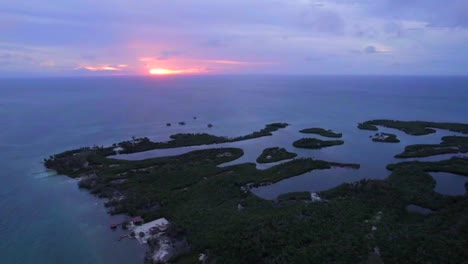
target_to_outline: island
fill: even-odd
[[[363,130],[378,131],[378,127],[377,126],[364,122],[366,123],[359,123],[358,126],[359,129]]]
[[[376,142],[391,143],[399,143],[400,141],[395,134],[386,133],[380,132],[382,133],[376,133],[372,139],[372,141]]]
[[[302,133],[309,134],[317,134],[325,137],[336,138],[340,138],[342,137],[342,133],[336,133],[331,130],[327,130],[322,128],[309,128],[305,129],[299,131]]]
[[[111,147],[84,147],[50,156],[44,163],[46,167],[79,180],[79,186],[106,200],[105,205],[111,214],[127,214],[129,220],[119,225],[130,230],[127,236],[148,245],[145,263],[282,263],[302,263],[306,260],[316,263],[443,263],[463,263],[468,257],[468,195],[452,196],[440,194],[434,191],[436,183],[430,172],[446,172],[468,177],[468,157],[457,157],[435,162],[410,161],[387,165],[390,174],[384,179],[368,179],[342,184],[337,187],[317,193],[305,191],[281,194],[275,200],[265,200],[253,194],[251,188],[271,184],[312,171],[336,168],[359,169],[361,165],[305,158],[296,158],[263,170],[257,169],[255,163],[246,163],[229,166],[218,166],[244,156],[242,149],[229,147],[198,150],[180,155],[132,161],[109,158],[116,150],[137,151],[131,146],[141,144],[140,139],[134,138],[126,144],[116,144]],[[230,140],[223,137],[190,134],[190,136],[176,137],[167,142],[151,143],[154,148]],[[465,144],[465,137],[444,137],[441,144]],[[279,127],[267,126],[265,131],[235,138],[251,139],[253,135],[267,135]]]
[[[52,165],[59,173],[68,175],[71,174],[76,174],[76,171],[70,171],[70,164],[67,163],[70,154],[91,152],[99,154],[99,156],[110,156],[118,154],[127,154],[152,150],[155,149],[163,149],[202,145],[206,145],[228,143],[252,139],[273,135],[272,133],[280,129],[287,127],[288,123],[272,123],[267,125],[262,129],[249,134],[232,138],[217,136],[205,133],[179,133],[170,136],[171,140],[164,142],[154,142],[146,137],[138,138],[134,137],[130,140],[120,142],[108,147],[101,146],[85,147],[50,156],[49,158],[44,160],[46,166]]]
[[[468,134],[468,124],[458,123],[437,122],[415,121],[402,121],[382,119],[374,120],[367,121],[363,123],[358,124],[358,128],[362,129],[373,130],[378,130],[377,126],[381,126],[389,128],[397,129],[411,135],[415,135],[417,136],[430,134],[437,132],[434,128],[447,130],[454,132],[460,132],[458,133]]]
[[[273,183],[311,171],[340,167],[359,169],[360,165],[325,161],[306,158],[295,159],[264,170],[257,170],[254,164],[248,163],[225,167],[216,166],[234,160],[243,155],[243,150],[235,148],[218,148],[193,151],[179,156],[163,157],[137,161],[118,160],[107,158],[100,148],[83,148],[55,155],[44,163],[47,168],[66,172],[69,176],[80,179],[79,186],[88,190],[93,194],[107,199],[106,206],[111,214],[124,214],[143,222],[143,229],[132,223],[124,225],[133,229],[129,235],[149,245],[147,263],[171,261],[175,264],[197,259],[202,255],[212,260],[229,260],[238,263],[256,263],[268,261],[267,252],[273,253],[268,244],[280,237],[288,243],[294,243],[302,235],[286,236],[284,230],[268,228],[270,221],[293,221],[302,206],[295,205],[287,208],[277,208],[272,201],[264,200],[252,194],[249,190],[256,186]],[[190,243],[190,249],[187,253],[187,247],[168,247],[167,244],[184,245]],[[340,242],[354,249],[353,240]],[[238,254],[246,245],[253,250]],[[290,252],[286,247],[273,255]],[[308,230],[309,223],[305,222],[299,226]],[[318,230],[310,230],[305,233],[312,234]],[[158,227],[157,223],[164,223],[164,227]],[[167,252],[171,254],[167,260]]]
[[[271,148],[267,148],[263,150],[262,154],[258,157],[256,161],[259,163],[268,163],[277,162],[279,161],[291,159],[296,157],[297,155],[296,153],[288,152],[285,148],[273,147]]]
[[[426,157],[436,155],[447,154],[468,153],[468,137],[456,136],[446,136],[442,138],[442,142],[439,144],[417,144],[406,146],[403,152],[394,156],[397,158],[403,158]]]
[[[268,136],[271,136],[273,132],[288,126],[288,123],[271,123],[273,124],[268,124],[262,129],[242,136],[231,138],[221,136],[217,136],[205,133],[180,133],[170,136],[171,140],[166,142],[153,142],[147,138],[135,138],[130,141],[126,141],[114,144],[114,147],[119,147],[123,150],[120,151],[121,154],[126,154],[151,150],[156,149],[175,148],[180,147],[202,145],[217,144],[234,142]],[[102,151],[114,152],[112,148],[108,148]]]
[[[335,146],[344,144],[344,141],[340,140],[322,140],[314,138],[303,138],[293,142],[293,146],[298,148],[315,149],[319,149],[327,147]]]

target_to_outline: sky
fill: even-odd
[[[282,74],[321,75],[325,74],[404,75],[468,75],[468,0],[276,0],[46,0],[0,0],[0,76],[27,76],[44,75],[49,76],[183,74]]]

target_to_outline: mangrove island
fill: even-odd
[[[260,131],[234,138],[221,137],[205,134],[175,134],[170,141],[156,143],[144,138],[117,143],[110,147],[87,147],[63,152],[45,159],[45,166],[60,173],[79,179],[79,186],[100,197],[107,199],[106,206],[111,214],[127,214],[130,220],[121,226],[130,228],[128,236],[148,245],[147,263],[280,263],[392,263],[463,263],[468,257],[468,195],[444,195],[434,191],[436,182],[429,172],[446,172],[468,177],[468,157],[456,157],[436,162],[405,162],[387,165],[390,174],[387,178],[346,183],[322,192],[297,192],[281,194],[274,200],[265,200],[253,194],[250,188],[271,184],[312,171],[341,167],[359,170],[360,164],[343,163],[305,158],[296,158],[263,170],[256,169],[256,163],[246,163],[228,166],[217,166],[238,159],[244,154],[240,148],[217,148],[197,150],[180,155],[132,161],[108,158],[117,151],[129,153],[150,149],[231,142],[269,135],[288,124],[278,123],[268,125]],[[295,145],[314,148],[343,144],[343,140],[325,141],[315,139],[300,139]],[[294,154],[278,148],[268,148],[262,154],[272,156],[269,160]],[[465,145],[468,140],[464,137],[444,137],[441,144]],[[459,124],[449,128],[459,130],[465,126]]]
[[[395,134],[385,133],[381,132],[383,133],[376,133],[373,138],[372,136],[372,141],[376,142],[391,143],[399,143],[400,141]]]
[[[456,136],[446,136],[442,138],[442,142],[439,144],[417,144],[406,146],[403,152],[394,156],[397,158],[403,158],[426,157],[436,155],[447,154],[468,153],[468,137]]]
[[[299,148],[313,149],[317,149],[334,146],[340,145],[344,144],[344,141],[340,140],[322,140],[314,138],[303,138],[293,142],[293,146]]]
[[[340,138],[342,137],[342,133],[336,133],[331,130],[327,130],[322,128],[308,128],[306,129],[300,130],[301,133],[310,134],[316,134],[320,135],[324,137],[336,138]]]
[[[406,133],[406,134],[419,136],[420,135],[425,135],[437,132],[434,128],[448,130],[448,131],[457,132],[461,133],[468,134],[468,124],[458,123],[436,122],[414,121],[401,121],[393,120],[379,119],[377,120],[373,120],[367,121],[358,125],[358,128],[362,129],[373,130],[378,130],[377,126],[381,126],[389,128],[397,129]]]
[[[283,160],[291,159],[296,157],[297,155],[296,153],[288,152],[285,148],[273,147],[271,148],[267,148],[263,150],[262,154],[258,157],[256,161],[259,163],[268,163],[277,162]]]

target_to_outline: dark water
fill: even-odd
[[[468,182],[468,177],[454,174],[450,173],[439,172],[437,173],[430,173],[436,181],[436,186],[435,191],[442,194],[449,195],[463,195],[466,191],[465,187],[465,183]]]
[[[369,141],[370,132],[357,130],[355,124],[370,119],[379,118],[463,122],[468,123],[468,78],[442,77],[345,77],[220,76],[212,77],[54,79],[0,80],[0,180],[0,245],[1,263],[141,263],[144,249],[134,241],[116,241],[121,233],[109,231],[109,224],[118,220],[107,215],[101,201],[78,189],[75,181],[62,176],[49,176],[44,173],[40,161],[50,154],[73,148],[95,144],[106,145],[135,136],[147,136],[155,140],[166,140],[172,134],[180,132],[208,132],[219,135],[232,136],[242,135],[261,128],[269,122],[288,122],[292,125],[270,137],[236,143],[232,145],[244,148],[247,154],[235,163],[253,161],[265,147],[282,146],[301,155],[329,160],[360,163],[363,167],[358,171],[339,169],[314,172],[286,180],[277,184],[254,190],[261,197],[273,198],[280,192],[303,190],[316,191],[332,187],[342,182],[365,178],[385,178],[388,174],[384,165],[399,161],[392,156],[402,151],[406,144],[438,142],[441,136],[455,134],[443,131],[428,136],[414,137],[397,132],[402,144],[380,144]],[[292,141],[302,137],[297,130],[313,126],[328,128],[344,133],[345,145],[321,150],[299,150],[291,146]],[[443,191],[459,195],[461,180],[446,181],[437,175],[437,182],[445,181]],[[176,154],[183,150],[171,150],[139,156]],[[166,122],[175,122],[186,121],[188,125],[165,127]],[[209,129],[205,126],[213,122],[214,127]],[[432,157],[427,160],[436,160],[442,157]]]

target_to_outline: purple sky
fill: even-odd
[[[468,0],[326,0],[322,1],[304,0],[69,0],[30,0],[26,1],[2,0],[0,4],[0,76],[53,75],[61,76],[78,75],[127,74],[148,74],[149,70],[161,68],[176,73],[235,74],[410,74],[468,75]]]

